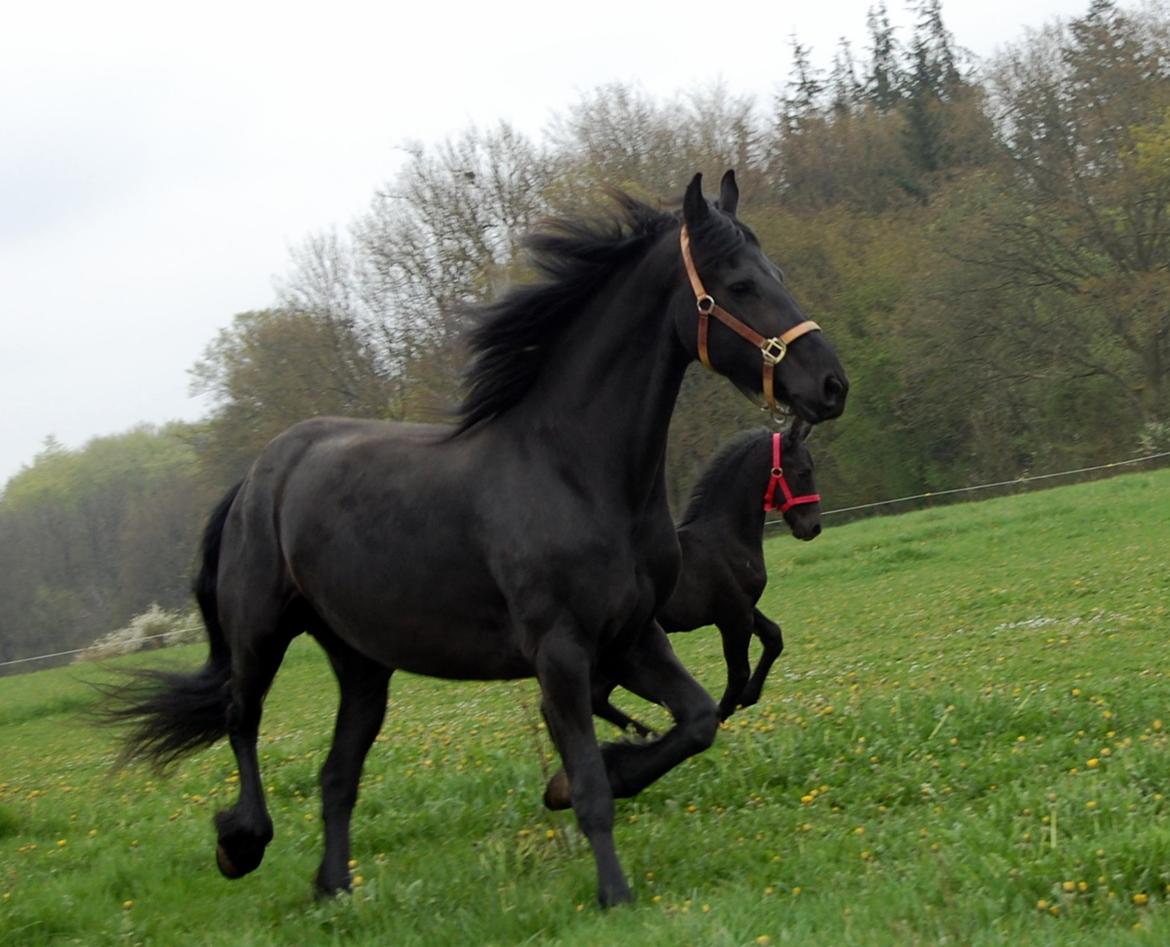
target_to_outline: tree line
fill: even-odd
[[[655,203],[679,195],[692,173],[737,168],[743,215],[786,274],[798,299],[838,348],[853,383],[847,415],[815,433],[819,486],[833,506],[1123,457],[1170,446],[1170,21],[1160,7],[1123,8],[1110,0],[1092,0],[1083,16],[1031,32],[988,63],[974,65],[945,25],[941,0],[920,0],[908,37],[892,28],[884,3],[869,10],[864,50],[841,43],[827,68],[815,68],[813,51],[793,41],[792,71],[773,101],[762,103],[718,85],[659,100],[627,85],[605,85],[585,94],[535,140],[504,124],[466,130],[437,145],[411,145],[402,168],[346,229],[312,235],[295,249],[271,309],[241,313],[213,339],[192,371],[193,390],[210,395],[215,407],[202,422],[103,438],[74,453],[52,445],[7,485],[0,506],[0,661],[30,650],[85,644],[153,602],[179,605],[201,515],[271,437],[296,420],[321,413],[435,421],[460,399],[466,307],[527,276],[522,236],[544,217],[605,212],[604,186],[613,186]],[[730,432],[764,420],[757,409],[697,368],[688,375],[672,427],[668,478],[673,501],[681,505],[696,471]]]

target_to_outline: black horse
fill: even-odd
[[[783,436],[763,428],[738,434],[720,449],[700,474],[677,530],[682,554],[682,568],[674,591],[656,618],[667,633],[684,632],[715,624],[721,634],[728,681],[717,710],[724,720],[738,707],[757,703],[769,670],[784,648],[780,627],[755,607],[768,581],[762,548],[766,511],[779,510],[795,538],[811,541],[821,533],[819,495],[815,493],[812,458],[806,443],[809,426],[797,420]],[[611,704],[609,696],[616,685],[595,676],[594,683],[594,714],[620,727],[648,736],[652,731]],[[749,644],[753,633],[761,640],[762,652],[754,672],[750,669]]]
[[[326,649],[341,690],[334,740],[321,774],[325,845],[315,884],[322,894],[349,888],[349,826],[364,759],[382,723],[393,670],[457,679],[538,678],[549,731],[565,766],[550,781],[545,802],[571,805],[594,853],[603,907],[632,898],[613,843],[614,797],[631,796],[713,741],[718,721],[715,703],[677,660],[654,617],[675,584],[681,554],[665,500],[664,459],[668,424],[685,370],[700,352],[699,329],[713,314],[707,357],[718,372],[753,395],[768,387],[811,423],[841,414],[848,384],[834,350],[804,317],[753,233],[736,218],[737,188],[729,171],[717,205],[704,199],[698,175],[686,191],[681,215],[662,213],[622,195],[610,222],[562,221],[529,240],[545,281],[515,290],[485,308],[468,341],[475,356],[458,423],[452,427],[323,418],[299,423],[269,443],[242,482],[223,499],[207,524],[196,591],[211,642],[208,662],[194,674],[159,674],[126,690],[113,714],[136,723],[126,753],[164,763],[227,734],[238,761],[239,798],[216,817],[218,867],[233,879],[256,869],[273,834],[258,763],[257,740],[263,699],[291,639],[306,630]],[[598,672],[671,711],[676,726],[654,742],[598,744],[592,721],[591,679]],[[706,289],[697,300],[688,265],[743,322],[729,321]],[[747,323],[769,337],[759,345],[744,341]]]

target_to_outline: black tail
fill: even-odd
[[[189,673],[145,669],[130,672],[128,681],[118,686],[101,688],[110,702],[98,715],[104,723],[130,724],[131,728],[125,739],[122,761],[149,760],[162,770],[184,755],[215,742],[227,734],[227,711],[230,699],[230,649],[218,617],[217,576],[223,530],[231,507],[242,485],[237,483],[224,497],[210,515],[203,537],[200,569],[193,583],[193,589],[206,627],[210,648],[208,660],[200,670]]]

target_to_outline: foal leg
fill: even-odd
[[[613,838],[614,804],[606,767],[593,727],[589,656],[568,632],[550,632],[541,643],[536,658],[536,672],[542,691],[542,709],[567,774],[566,784],[572,786],[571,803],[580,829],[591,845],[598,874],[598,901],[603,908],[633,900],[617,857]]]
[[[613,669],[619,684],[647,700],[664,705],[675,719],[675,726],[662,736],[648,743],[615,742],[605,744],[601,749],[612,793],[616,798],[633,796],[687,758],[708,748],[714,740],[719,720],[715,702],[677,659],[662,629],[655,622]],[[545,805],[553,809],[568,808],[571,797],[575,807],[577,792],[572,772],[559,771],[549,781],[545,794]]]
[[[727,671],[727,683],[723,694],[719,702],[718,709],[720,719],[725,720],[733,713],[739,703],[745,687],[748,683],[750,671],[749,650],[752,628],[749,615],[748,621],[741,621],[739,615],[734,622],[723,622],[718,626],[722,639],[722,645]]]
[[[763,649],[760,659],[751,677],[740,698],[740,704],[744,707],[752,706],[759,701],[763,685],[772,665],[783,651],[783,640],[780,626],[763,615],[758,609],[753,609],[753,624],[755,633],[762,643]]]
[[[391,671],[365,657],[333,635],[322,631],[315,635],[327,652],[340,687],[340,703],[335,725],[333,744],[320,774],[324,831],[324,851],[315,882],[318,893],[324,897],[350,890],[350,818],[357,799],[361,772],[365,758],[384,720]]]
[[[600,677],[595,677],[592,686],[593,714],[614,725],[620,730],[625,731],[632,730],[641,737],[647,737],[652,735],[653,731],[638,721],[630,717],[613,705],[609,698],[616,685],[612,682]]]
[[[230,743],[237,760],[240,793],[235,805],[217,813],[214,821],[217,831],[217,865],[224,876],[233,880],[257,869],[273,836],[273,826],[267,810],[257,754],[257,741],[264,697],[293,636],[272,621],[267,634],[246,641],[234,636],[232,649],[231,700],[228,710],[228,727]],[[263,628],[262,622],[247,627]]]

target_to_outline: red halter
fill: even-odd
[[[782,514],[792,507],[798,505],[819,502],[822,497],[818,494],[813,494],[794,497],[784,475],[783,469],[781,465],[781,433],[773,433],[773,460],[770,479],[764,498],[764,511],[771,511],[776,510]],[[777,485],[779,485],[785,501],[779,507],[773,502]]]

